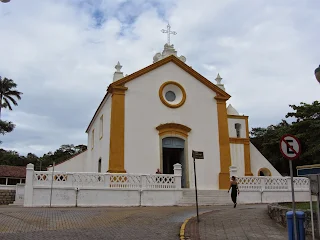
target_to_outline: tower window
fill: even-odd
[[[101,157],[98,162],[98,171],[100,174],[101,170]]]
[[[238,138],[242,137],[241,136],[240,132],[241,128],[241,124],[240,123],[236,123],[235,126],[237,139]]]
[[[100,124],[99,131],[100,129],[99,135],[101,136],[99,136],[101,140],[103,136],[103,114],[100,118]]]
[[[94,146],[94,129],[92,130],[91,143],[91,147],[93,150]]]

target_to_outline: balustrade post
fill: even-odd
[[[237,176],[237,167],[235,166],[230,166],[229,168],[230,178],[230,180],[232,176],[238,177]]]
[[[265,191],[266,187],[267,178],[265,177],[261,177],[261,187],[260,191],[263,192]]]
[[[147,175],[143,174],[145,175],[141,175],[141,180],[140,178],[141,183],[140,188],[142,190],[147,188]]]
[[[182,167],[181,167],[182,165],[178,163],[177,163],[175,164],[174,165],[174,172],[175,184],[175,188],[177,189],[181,189],[181,185],[182,171]]]
[[[105,173],[104,176],[104,185],[106,188],[110,188],[110,182],[111,174],[109,173]]]
[[[31,163],[29,163],[26,168],[26,179],[25,183],[24,200],[24,206],[27,207],[32,207],[33,203],[33,186],[34,180],[33,182],[34,176],[34,165]]]
[[[286,177],[287,181],[287,186],[288,186],[287,190],[290,191],[292,190],[291,179],[291,177]]]

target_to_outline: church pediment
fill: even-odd
[[[123,86],[127,83],[141,76],[162,66],[170,62],[174,63],[183,70],[191,75],[196,79],[216,93],[220,98],[229,99],[231,96],[222,89],[194,70],[189,66],[175,56],[174,55],[170,55],[170,56],[164,58],[140,70],[120,79],[110,84],[108,88],[108,92],[111,93],[115,86]]]

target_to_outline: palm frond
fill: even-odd
[[[5,95],[9,95],[17,97],[20,101],[21,97],[20,95],[21,95],[24,93],[14,90],[10,90],[6,92]]]
[[[17,101],[13,98],[10,96],[4,96],[5,101],[8,102],[10,100],[16,107],[18,105]]]
[[[9,110],[13,110],[12,109],[11,105],[7,98],[4,98],[5,103],[9,109]]]

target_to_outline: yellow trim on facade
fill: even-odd
[[[230,145],[231,144],[243,144],[244,146],[244,154],[245,172],[245,176],[253,176],[252,172],[251,171],[251,165],[250,148],[250,139],[248,138],[229,138]]]
[[[162,124],[156,127],[156,128],[159,132],[160,137],[161,136],[164,135],[180,135],[184,137],[188,137],[188,134],[191,130],[192,129],[184,125],[175,123],[165,123],[167,124]]]
[[[230,146],[229,135],[228,124],[227,113],[226,102],[227,98],[222,96],[217,95],[215,98],[217,106],[218,124],[219,136],[220,158],[220,162],[219,185],[219,189],[228,189],[229,187],[230,179],[229,172],[229,168],[231,165],[231,159]]]
[[[109,167],[108,172],[115,173],[125,173],[126,171],[124,168],[124,152],[125,148],[124,147],[125,125],[125,91],[129,88],[122,86],[114,86],[112,89],[111,118],[110,127],[110,138],[109,161]]]
[[[244,152],[245,170],[245,176],[253,176],[252,172],[251,171],[251,166],[250,147],[249,128],[248,116],[234,115],[228,115],[228,118],[233,119],[241,119],[245,120],[246,134],[246,138],[229,138],[230,143],[237,144],[244,144]]]
[[[159,97],[162,103],[168,107],[172,108],[176,108],[180,107],[185,103],[186,99],[186,94],[185,90],[182,86],[182,85],[176,82],[172,81],[167,81],[160,86],[159,91]],[[163,89],[170,84],[177,86],[181,91],[182,93],[182,99],[179,103],[175,104],[171,104],[167,101],[165,99],[163,96]]]
[[[244,144],[244,153],[245,169],[245,176],[253,176],[251,169],[251,164],[250,147],[250,141],[249,141]]]
[[[236,138],[230,137],[229,139],[230,143],[239,144],[249,144],[250,140],[246,138]]]
[[[239,119],[247,119],[248,117],[249,116],[241,115],[229,115],[228,113],[228,118]]]
[[[223,90],[213,83],[197,72],[192,68],[173,55],[171,55],[158,61],[148,66],[121,79],[110,84],[108,88],[108,92],[112,91],[113,86],[121,86],[145,74],[166,64],[170,62],[172,62],[199,81],[216,93],[220,96],[226,98],[226,100],[230,98],[231,96]]]
[[[272,175],[271,171],[267,168],[260,168],[258,171],[258,176],[260,176],[260,171],[265,172],[267,172],[269,175],[266,176],[272,176]]]
[[[184,151],[184,155],[186,166],[184,166],[185,168],[186,188],[190,188],[189,175],[188,146],[188,137],[189,133],[192,129],[184,125],[175,123],[165,123],[167,124],[162,124],[156,127],[158,131],[159,136],[160,140],[160,146],[159,144],[160,150],[160,170],[163,171],[163,162],[162,143],[162,139],[166,138],[167,137],[178,137],[184,140],[185,142]]]

